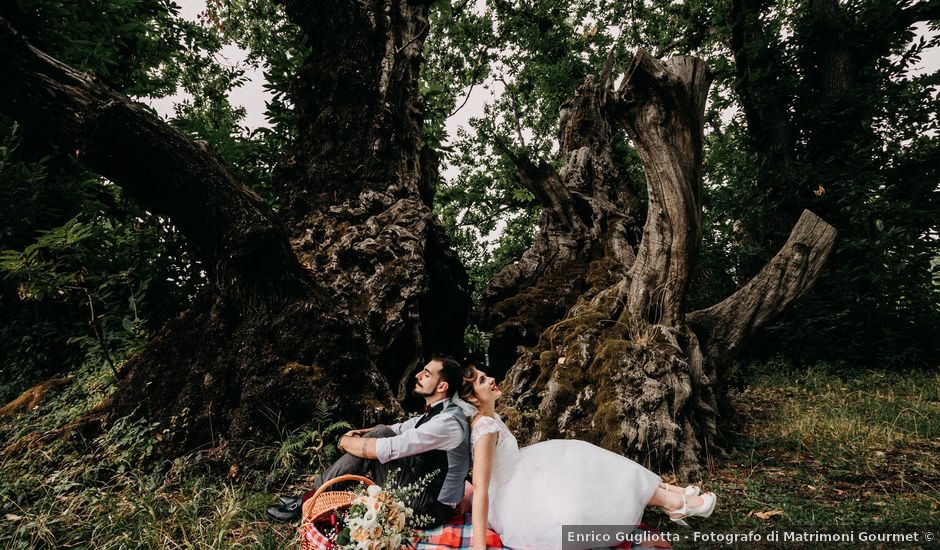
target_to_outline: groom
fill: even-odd
[[[316,486],[341,475],[354,474],[368,476],[380,485],[384,483],[390,471],[398,469],[396,481],[402,487],[432,472],[438,471],[430,482],[409,504],[416,514],[430,516],[433,521],[421,527],[443,524],[454,515],[454,508],[463,498],[465,482],[470,466],[470,429],[463,411],[450,399],[459,391],[462,381],[462,369],[458,362],[448,357],[435,355],[415,377],[414,393],[425,399],[425,414],[391,426],[378,425],[370,429],[351,430],[341,437],[338,447],[346,453],[314,479]],[[281,504],[268,507],[267,514],[271,520],[285,522],[300,519],[303,502],[314,494],[314,489],[301,496],[280,498]]]

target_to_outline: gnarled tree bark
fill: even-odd
[[[421,55],[428,28],[428,2],[377,1],[361,3],[338,0],[314,5],[301,1],[285,2],[288,13],[313,41],[314,54],[301,68],[294,94],[297,114],[301,122],[297,144],[281,166],[282,202],[293,245],[302,261],[314,270],[338,300],[334,310],[362,317],[378,369],[399,399],[405,397],[414,370],[431,350],[459,353],[463,348],[463,334],[470,307],[468,279],[456,255],[447,246],[445,231],[430,212],[438,176],[436,153],[422,145],[421,136],[424,109],[418,85]]]
[[[616,159],[614,144],[618,127],[611,122],[612,60],[609,56],[599,78],[590,75],[562,108],[559,139],[560,151],[566,162],[558,172],[544,160],[535,163],[501,141],[496,144],[514,161],[518,181],[532,192],[543,208],[534,242],[519,261],[504,268],[489,282],[482,294],[481,327],[492,332],[488,353],[489,367],[495,376],[501,376],[516,362],[523,348],[535,345],[544,329],[561,319],[578,298],[592,289],[603,288],[623,276],[635,260],[632,246],[638,242],[639,228],[635,195],[624,182],[628,176]]]
[[[609,91],[613,120],[629,134],[646,169],[649,206],[643,236],[631,266],[606,288],[594,288],[584,293],[561,321],[546,329],[535,346],[525,352],[507,373],[506,391],[511,400],[504,413],[525,440],[533,441],[554,437],[575,437],[589,440],[662,470],[673,470],[686,479],[700,476],[703,461],[715,450],[716,424],[715,361],[726,359],[753,330],[812,285],[832,247],[835,230],[811,214],[794,231],[791,241],[758,277],[725,302],[687,318],[682,304],[701,238],[702,183],[701,164],[704,106],[710,79],[706,66],[697,58],[681,57],[660,61],[639,50],[617,92]],[[621,257],[633,257],[632,251],[623,251]]]
[[[87,420],[105,423],[135,410],[173,429],[175,444],[184,449],[215,442],[220,438],[262,440],[276,432],[273,423],[293,424],[309,418],[321,400],[333,404],[340,415],[356,423],[376,421],[396,410],[408,372],[433,350],[460,354],[469,303],[466,276],[430,210],[436,176],[435,156],[422,148],[420,137],[423,114],[416,80],[427,23],[427,2],[285,2],[289,15],[316,45],[297,78],[293,99],[300,117],[299,140],[279,173],[282,207],[278,217],[262,200],[234,178],[218,158],[88,75],[78,73],[30,46],[12,27],[0,21],[0,108],[31,132],[75,153],[80,161],[114,182],[146,208],[170,218],[188,240],[194,258],[206,269],[209,282],[188,311],[169,323],[125,368],[114,394]]]

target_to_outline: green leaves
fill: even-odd
[[[523,251],[540,208],[515,180],[513,166],[492,145],[498,138],[534,158],[558,162],[556,137],[560,106],[588,74],[598,72],[609,49],[615,47],[615,76],[635,46],[670,55],[694,54],[706,59],[716,75],[706,115],[704,241],[687,300],[691,309],[712,305],[746,282],[775,253],[803,208],[812,209],[840,230],[840,245],[818,287],[778,324],[769,327],[763,349],[834,360],[903,363],[935,356],[940,312],[940,288],[936,283],[936,188],[939,159],[936,87],[940,82],[937,66],[914,71],[924,50],[940,44],[935,32],[918,38],[894,1],[838,3],[839,17],[828,17],[807,1],[766,4],[731,2],[553,2],[522,3],[497,1],[456,15],[451,5],[441,8],[428,40],[424,92],[432,109],[429,143],[440,143],[452,180],[440,185],[435,205],[478,288]],[[460,105],[470,85],[487,90],[482,113],[457,135],[444,135],[443,113]],[[639,166],[626,141],[616,149],[625,166]],[[474,73],[472,53],[485,48],[487,71]],[[822,71],[836,59],[842,59],[842,81]]]
[[[752,41],[735,45],[754,62],[743,73],[738,63],[716,60],[717,79],[708,120],[713,129],[708,139],[706,217],[717,224],[713,239],[707,242],[701,258],[715,265],[725,263],[736,287],[752,275],[783,241],[792,222],[804,207],[812,210],[837,227],[840,240],[824,274],[812,292],[766,331],[761,347],[808,360],[850,361],[856,364],[905,365],[928,360],[937,353],[935,328],[940,320],[940,293],[932,278],[930,263],[936,256],[936,244],[930,235],[936,226],[937,139],[936,98],[923,85],[940,74],[934,66],[918,77],[907,74],[927,41],[915,40],[910,22],[903,22],[897,2],[834,3],[834,14],[818,8],[823,4],[796,2],[779,9],[766,5],[747,28]],[[725,121],[717,110],[744,104],[744,111]],[[738,12],[738,24],[747,19]],[[753,38],[763,33],[764,43]]]
[[[46,377],[77,367],[83,361],[114,367],[140,347],[168,316],[177,314],[202,282],[197,266],[191,265],[179,236],[171,225],[126,201],[118,187],[84,171],[73,159],[53,151],[38,158],[30,147],[43,149],[34,143],[23,144],[14,125],[5,124],[0,157],[0,192],[6,199],[0,207],[2,234],[0,245],[0,330],[0,359],[8,383],[0,388],[0,399],[12,398],[18,391]]]
[[[15,122],[0,116],[0,191],[6,199],[0,207],[0,299],[4,304],[0,318],[0,358],[15,384],[2,389],[10,393],[52,373],[73,368],[83,359],[118,364],[166,321],[184,308],[203,282],[204,274],[189,258],[183,241],[169,221],[152,215],[126,199],[117,187],[85,172],[70,154],[54,150],[46,144],[22,141]],[[42,0],[19,3],[18,18],[12,22],[38,47],[78,69],[93,73],[111,86],[132,97],[157,98],[182,92],[191,97],[180,101],[172,124],[194,139],[204,140],[229,164],[241,180],[274,202],[271,182],[274,165],[291,131],[277,128],[251,133],[240,126],[245,111],[228,103],[229,91],[244,82],[245,65],[230,65],[219,54],[226,41],[218,26],[179,19],[179,8],[169,0],[116,0],[66,3]],[[297,50],[281,47],[282,56]]]

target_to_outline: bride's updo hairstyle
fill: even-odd
[[[462,383],[459,395],[465,401],[469,403],[473,403],[476,401],[476,397],[474,393],[474,387],[476,367],[471,364],[466,367],[463,372]]]

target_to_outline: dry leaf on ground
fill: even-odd
[[[781,510],[772,510],[770,511],[759,512],[753,511],[749,512],[748,516],[755,516],[762,520],[766,520],[772,517],[777,516],[783,516],[784,512]]]

